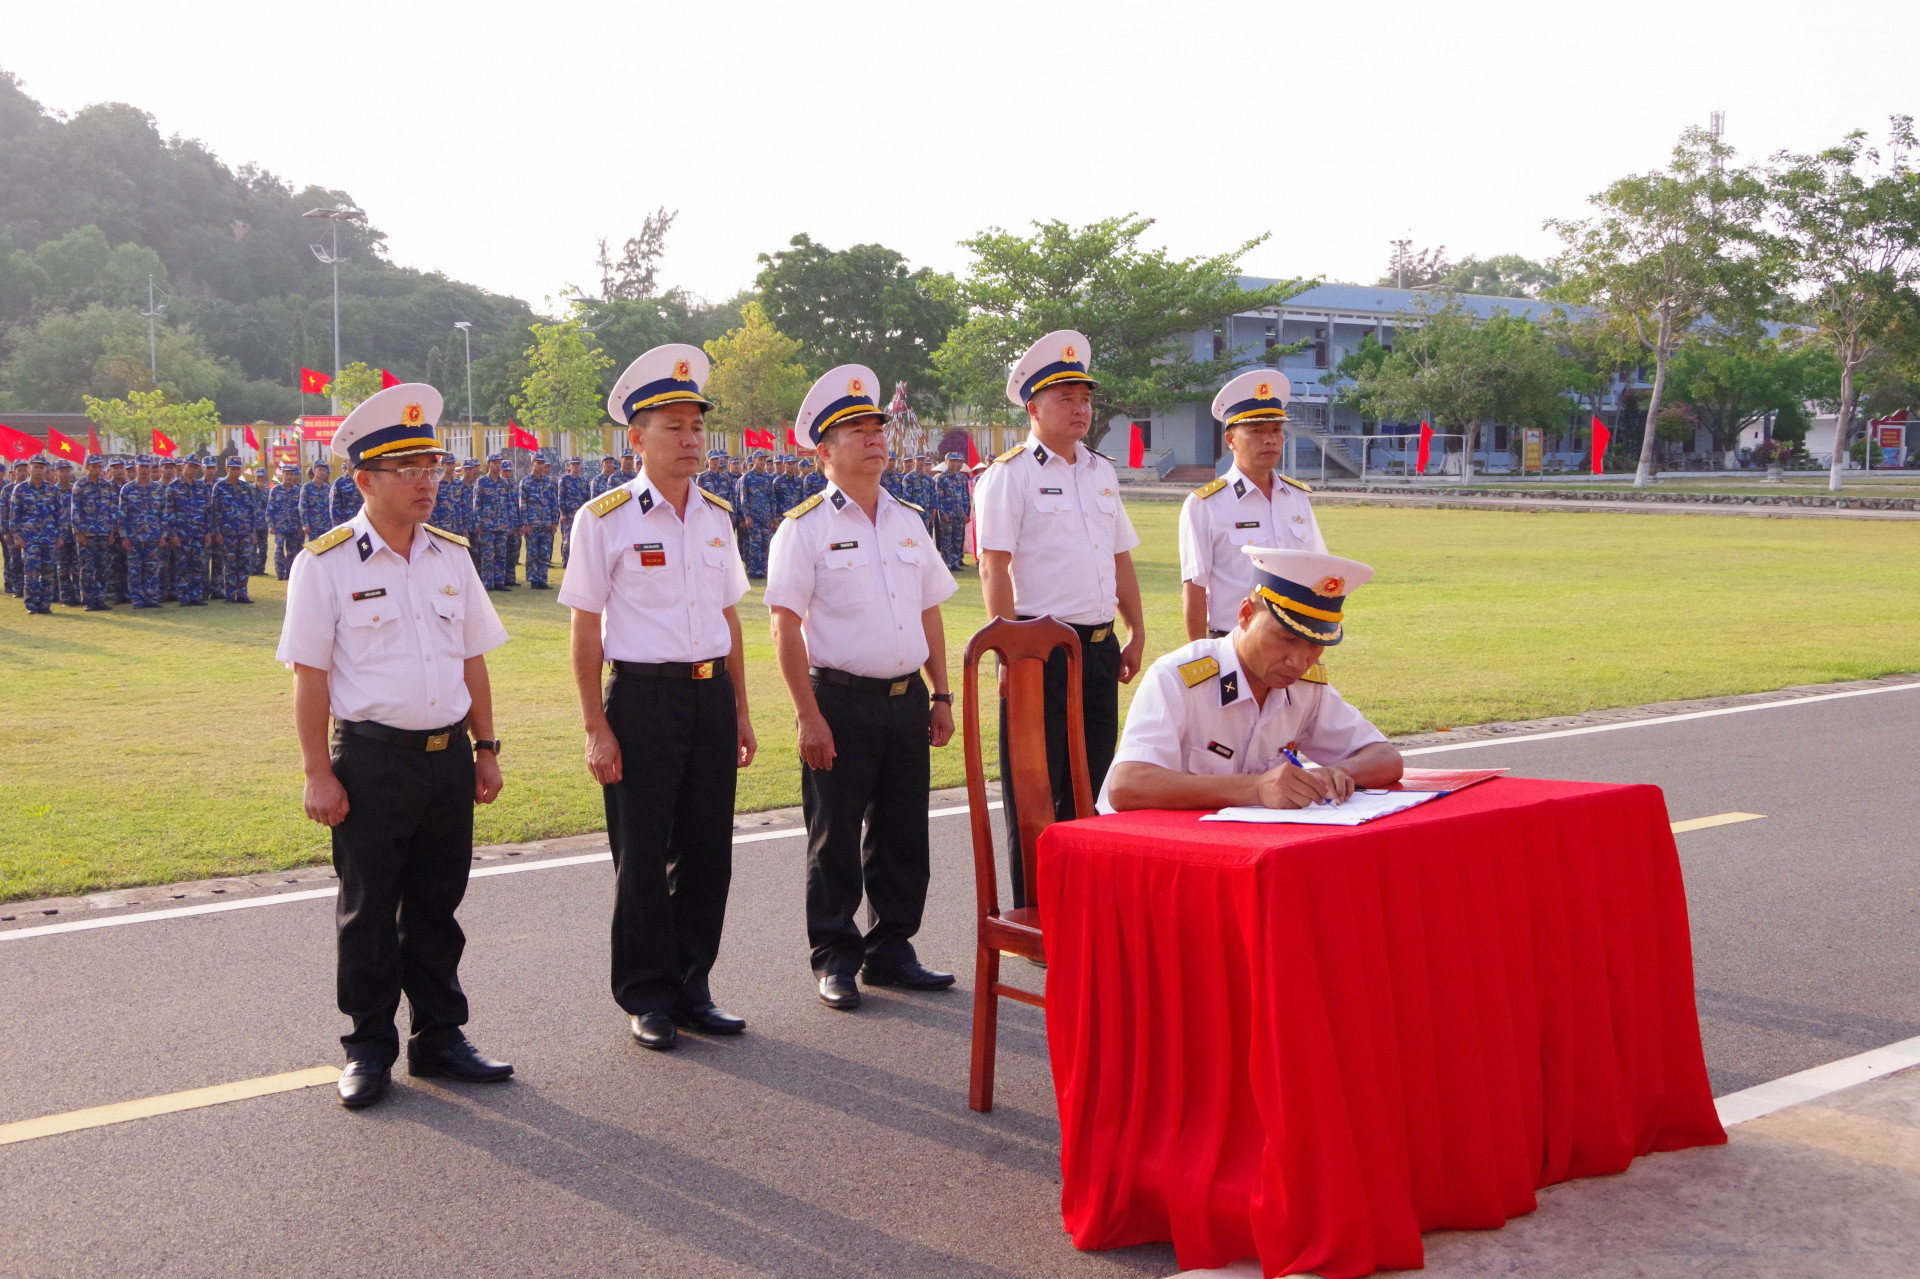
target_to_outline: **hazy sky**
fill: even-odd
[[[442,3],[220,4],[10,5],[0,62],[53,110],[118,99],[152,112],[163,132],[199,137],[230,165],[252,160],[289,179],[348,190],[388,234],[393,258],[539,302],[570,281],[589,283],[596,237],[624,240],[656,205],[679,210],[662,279],[719,298],[752,281],[756,257],[803,231],[832,247],[877,240],[939,270],[964,271],[969,257],[955,242],[983,228],[1138,211],[1158,219],[1151,234],[1178,254],[1214,252],[1271,231],[1244,263],[1255,274],[1374,279],[1399,235],[1464,253],[1550,253],[1544,217],[1581,215],[1587,196],[1615,177],[1662,163],[1681,128],[1725,109],[1728,139],[1745,158],[1826,145],[1857,126],[1883,137],[1889,113],[1916,111],[1909,63],[1920,32],[1920,3],[1487,3],[914,3]]]

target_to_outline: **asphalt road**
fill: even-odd
[[[801,841],[789,837],[742,845],[716,994],[753,1024],[739,1040],[687,1040],[671,1055],[635,1047],[604,988],[610,869],[601,863],[476,879],[463,912],[475,1043],[519,1065],[514,1083],[489,1087],[402,1080],[382,1107],[349,1115],[320,1087],[0,1147],[0,1272],[9,1275],[346,1275],[999,1276],[1166,1275],[1178,1269],[1165,1246],[1082,1255],[1059,1230],[1056,1126],[1039,1014],[1009,1002],[1003,1011],[998,1109],[985,1117],[966,1109],[972,889],[964,817],[935,818],[935,886],[920,950],[927,962],[963,970],[963,988],[940,996],[875,991],[858,1014],[832,1013],[811,997],[800,908]],[[1920,690],[1423,755],[1428,766],[1506,765],[1525,775],[1660,783],[1676,820],[1744,810],[1762,820],[1682,834],[1705,1043],[1719,1093],[1920,1033],[1920,957],[1912,943],[1920,894],[1912,861],[1920,815]],[[0,1123],[337,1062],[329,901],[308,901],[1,942]]]

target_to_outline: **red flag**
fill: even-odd
[[[90,455],[101,455],[104,451],[101,447],[96,425],[89,421],[88,428],[89,441],[88,446]]]
[[[775,446],[773,429],[755,430],[749,428],[744,431],[744,444],[749,449],[761,449],[772,450]]]
[[[1431,443],[1434,433],[1429,423],[1423,420],[1421,426],[1417,454],[1417,473],[1424,475],[1428,469]]]
[[[1593,436],[1591,469],[1593,474],[1603,474],[1605,456],[1610,440],[1610,431],[1596,415],[1592,419],[1592,430]]]
[[[152,446],[155,453],[161,456],[169,457],[174,455],[177,447],[174,441],[157,428],[152,428]]]
[[[1138,469],[1144,465],[1144,445],[1143,434],[1138,422],[1130,423],[1129,468]]]
[[[331,376],[302,366],[301,371],[301,390],[303,394],[324,394],[328,386],[332,380]]]
[[[536,436],[522,428],[510,420],[509,427],[509,443],[511,447],[530,451],[539,449],[540,445]]]
[[[248,423],[244,428],[244,441],[246,445],[257,453],[262,450],[252,425]]]
[[[0,424],[0,455],[12,460],[22,460],[27,459],[41,452],[42,445],[38,439],[26,433]]]
[[[969,468],[979,464],[980,456],[975,439],[970,432],[967,436],[967,464]]]
[[[401,384],[401,379],[391,373],[387,370],[381,368],[380,372],[382,383],[382,389],[388,389]]]
[[[57,458],[76,460],[82,460],[84,455],[79,444],[54,428],[48,427],[47,432],[49,451]]]
[[[796,453],[800,450],[791,425],[787,423],[786,419],[781,418],[785,441],[785,447],[791,452]]]

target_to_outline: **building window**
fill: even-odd
[[[1271,352],[1279,345],[1278,330],[1278,323],[1274,320],[1266,320],[1264,326],[1264,351]]]
[[[1327,330],[1323,327],[1315,327],[1313,341],[1314,367],[1318,369],[1329,369],[1329,344],[1327,338]]]
[[[1213,331],[1213,358],[1218,359],[1224,356],[1226,348],[1226,338],[1224,328],[1217,326]]]
[[[1153,447],[1152,434],[1152,425],[1150,420],[1133,420],[1132,426],[1138,429],[1142,443],[1143,449]]]

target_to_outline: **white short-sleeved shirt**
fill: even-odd
[[[690,480],[685,520],[655,492],[643,469],[633,480],[615,487],[581,507],[574,516],[569,559],[557,600],[561,605],[600,614],[604,658],[643,663],[710,661],[728,655],[733,644],[725,612],[746,594],[750,585],[737,548],[729,511]]]
[[[330,543],[331,533],[309,544],[292,565],[277,661],[327,670],[331,714],[338,720],[371,721],[402,730],[436,729],[460,721],[472,704],[464,679],[464,661],[494,649],[509,639],[463,544],[416,525],[408,558],[387,546],[364,508],[342,526],[350,535]]]
[[[979,550],[1010,552],[1016,614],[1029,617],[1047,615],[1078,625],[1099,625],[1114,620],[1117,601],[1114,557],[1140,544],[1120,497],[1114,468],[1106,458],[1076,444],[1077,461],[1054,454],[1032,433],[1015,454],[1002,456],[982,474],[975,487],[974,517]]]
[[[1299,681],[1286,688],[1269,690],[1263,707],[1247,689],[1231,636],[1194,641],[1161,657],[1146,670],[1134,699],[1112,764],[1137,761],[1192,775],[1261,774],[1283,761],[1283,747],[1322,765],[1336,764],[1370,743],[1387,739],[1329,685]],[[1113,812],[1104,784],[1096,806],[1103,813]]]
[[[1193,582],[1208,591],[1208,627],[1225,632],[1237,625],[1239,603],[1255,585],[1252,561],[1238,549],[1246,545],[1326,553],[1327,547],[1306,492],[1274,473],[1270,499],[1235,465],[1216,480],[1187,496],[1179,520],[1179,549],[1182,582]]]
[[[930,657],[921,614],[949,598],[958,586],[940,557],[919,511],[881,489],[874,521],[835,485],[831,484],[779,522],[770,545],[765,603],[800,615],[810,664],[866,677],[891,680],[920,669]]]

